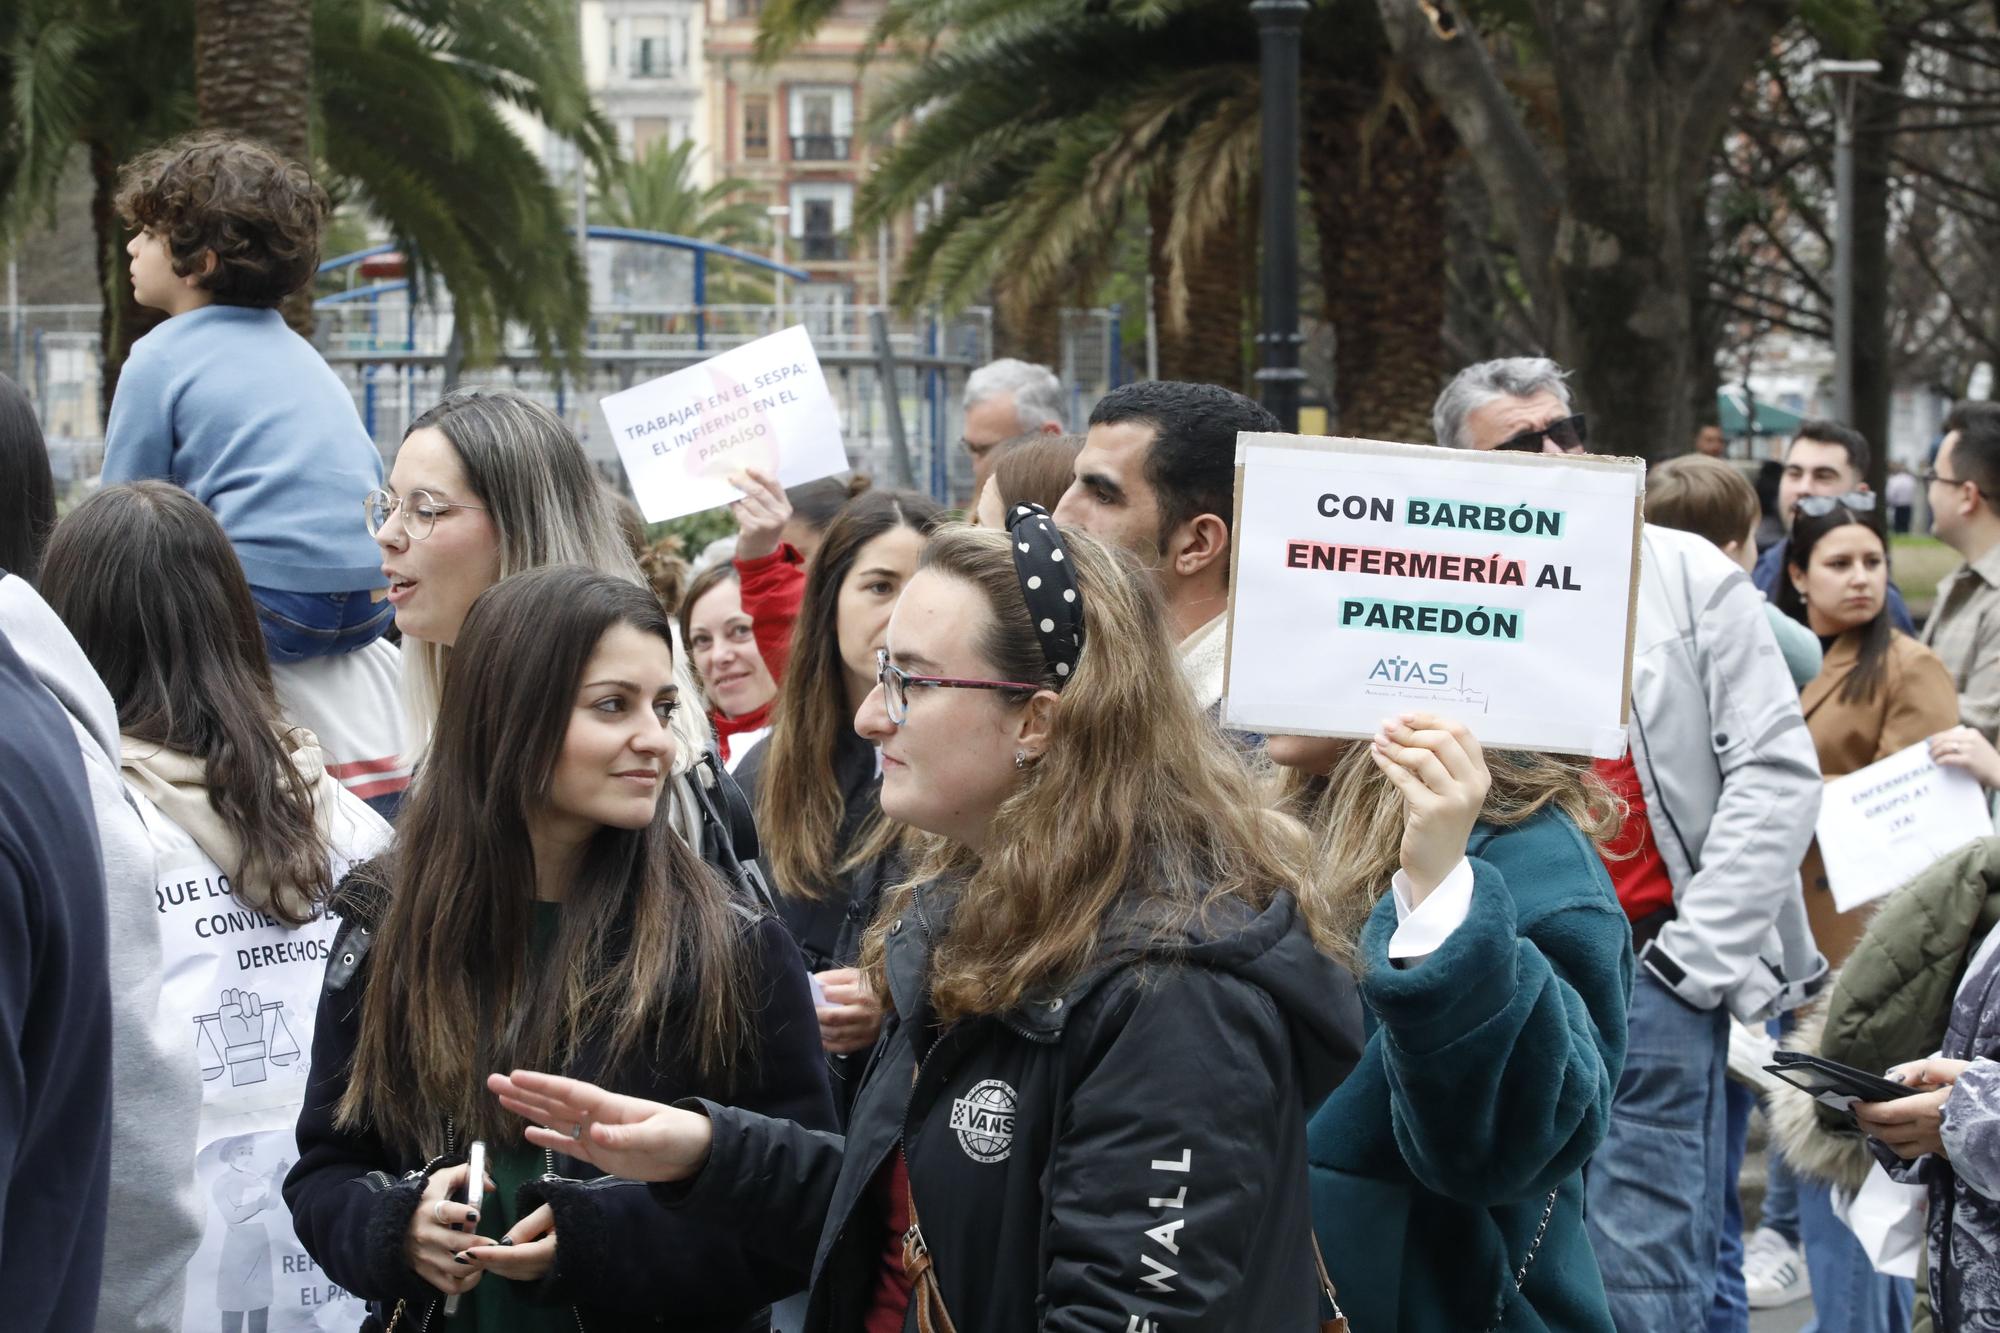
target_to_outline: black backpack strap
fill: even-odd
[[[703,855],[760,911],[776,914],[775,896],[756,859],[760,849],[750,804],[739,785],[721,764],[714,749],[707,749],[689,772],[689,788],[694,794],[703,821]]]

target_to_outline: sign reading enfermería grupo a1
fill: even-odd
[[[1638,459],[1466,451],[1366,440],[1245,433],[1239,437],[1224,723],[1257,733],[1367,737],[1390,715],[1415,710],[1456,717],[1487,747],[1542,750],[1615,759],[1625,749],[1645,467]]]

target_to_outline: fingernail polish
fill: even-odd
[[[504,1237],[498,1244],[504,1247],[513,1245],[514,1241],[512,1237]]]
[[[476,1224],[479,1216],[477,1212],[473,1211],[468,1211],[465,1220],[468,1225]]]
[[[461,1265],[470,1265],[470,1260],[466,1258],[464,1253],[454,1254],[454,1261]]]

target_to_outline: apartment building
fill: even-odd
[[[714,173],[748,180],[765,206],[782,209],[784,259],[814,274],[797,299],[832,304],[875,304],[886,291],[898,250],[909,245],[909,220],[858,232],[852,219],[859,187],[879,146],[860,132],[871,91],[895,75],[894,57],[880,55],[863,70],[858,63],[866,36],[881,7],[878,0],[847,0],[812,40],[768,67],[755,61],[754,46],[762,0],[703,0],[707,143]]]

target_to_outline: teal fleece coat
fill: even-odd
[[[1386,951],[1398,923],[1393,896],[1385,892],[1363,931],[1359,974],[1369,1036],[1360,1065],[1318,1110],[1308,1129],[1314,1227],[1353,1333],[1475,1333],[1495,1325],[1508,1331],[1610,1331],[1613,1327],[1583,1219],[1582,1169],[1603,1138],[1624,1057],[1633,966],[1629,926],[1596,850],[1564,814],[1546,811],[1511,829],[1479,824],[1468,847],[1475,883],[1468,917],[1434,954],[1412,967],[1393,968]],[[1560,1189],[1553,1215],[1522,1292],[1514,1292],[1513,1274],[1529,1251],[1550,1192]]]

